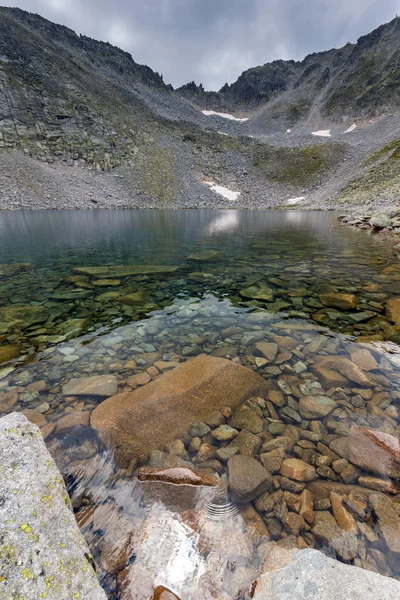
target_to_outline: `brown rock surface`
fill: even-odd
[[[307,419],[319,419],[328,415],[337,407],[337,403],[332,399],[327,396],[317,395],[312,396],[303,396],[300,400],[300,412],[303,417]]]
[[[389,320],[394,323],[400,325],[400,297],[395,297],[390,299],[389,299],[386,305],[386,315],[388,319]]]
[[[376,493],[370,494],[369,501],[370,505],[378,520],[378,527],[390,551],[400,555],[400,518],[397,512],[394,508],[391,501],[382,493]]]
[[[362,369],[366,371],[374,370],[378,368],[378,365],[375,359],[369,350],[362,348],[350,351],[351,360]]]
[[[315,468],[299,459],[290,458],[282,461],[281,472],[282,476],[299,481],[311,481],[315,479],[316,475]]]
[[[8,344],[10,345],[0,346],[0,364],[11,360],[19,357],[21,353],[21,348],[19,345],[15,344]]]
[[[348,441],[348,456],[344,456],[352,463],[365,470],[384,476],[390,477],[394,479],[400,479],[400,440],[395,437],[377,430],[373,430],[357,426],[353,426],[349,432]]]
[[[16,390],[11,390],[4,393],[0,394],[0,412],[7,412],[11,410],[18,402],[18,391]]]
[[[336,553],[339,557],[346,561],[354,559],[358,553],[358,543],[357,536],[353,533],[343,530],[338,526],[334,517],[328,511],[317,511],[316,513],[315,524],[312,530],[313,534],[319,539],[330,546]]]
[[[48,422],[46,417],[35,410],[30,409],[26,409],[22,411],[21,411],[31,423],[35,424],[40,428],[46,425]]]
[[[275,358],[278,352],[278,346],[275,342],[270,342],[260,341],[255,344],[256,355],[264,357],[269,361],[272,362]]]
[[[238,448],[238,453],[242,455],[254,457],[260,449],[261,443],[261,438],[253,434],[249,431],[244,429],[232,441],[227,448],[230,449]]]
[[[246,503],[251,501],[272,488],[272,477],[260,463],[253,458],[239,455],[236,455],[228,460],[228,478],[229,490],[233,500],[242,503]]]
[[[205,486],[208,487],[217,487],[220,483],[218,478],[212,475],[203,474],[197,472],[193,469],[185,467],[177,467],[162,469],[147,467],[141,467],[138,472],[138,477],[139,481],[155,481],[179,485]]]
[[[313,373],[328,387],[347,387],[353,382],[365,386],[370,386],[370,381],[365,373],[355,364],[345,357],[340,355],[330,355],[326,356],[319,356],[314,360],[314,364],[312,368]]]
[[[247,406],[243,406],[239,408],[239,409],[230,420],[229,424],[232,428],[243,429],[247,430],[254,434],[262,433],[263,429],[263,421],[257,414],[257,413]]]
[[[178,596],[177,596],[172,592],[168,589],[163,586],[158,586],[155,590],[151,600],[180,600]]]
[[[358,306],[358,301],[356,296],[352,294],[340,293],[328,293],[320,295],[320,299],[321,303],[328,307],[332,307],[344,310],[354,309]]]
[[[151,378],[149,374],[147,372],[143,372],[132,376],[127,379],[127,385],[131,387],[132,389],[136,389],[137,387],[142,386],[150,382]]]
[[[266,393],[266,382],[251,370],[224,359],[200,355],[180,365],[146,385],[132,392],[126,392],[107,399],[91,413],[91,426],[98,432],[104,443],[116,449],[116,459],[128,461],[133,457],[145,456],[152,449],[165,446],[168,442],[187,432],[193,421],[205,419],[213,411],[228,406],[235,409],[251,396]]]
[[[57,429],[57,433],[78,427],[89,427],[90,412],[86,411],[87,412],[74,412],[66,415],[60,419],[56,423]]]
[[[343,505],[342,497],[338,494],[332,491],[330,494],[330,499],[333,513],[337,523],[340,528],[346,531],[350,531],[355,534],[357,534],[358,530],[357,524],[354,518],[347,510]]]
[[[84,377],[72,379],[62,387],[62,392],[64,396],[92,396],[107,397],[115,395],[117,392],[117,378],[112,375],[102,375],[100,376]]]
[[[314,500],[313,495],[308,489],[304,489],[301,495],[300,515],[304,518],[306,522],[311,524],[315,521],[315,516],[314,512],[313,505]]]

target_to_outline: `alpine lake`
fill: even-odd
[[[266,548],[272,541],[286,548],[316,548],[341,561],[396,578],[400,578],[400,282],[400,261],[392,249],[396,240],[339,225],[335,213],[290,211],[143,210],[139,211],[44,211],[0,212],[0,415],[19,410],[38,426],[64,478],[78,524],[89,545],[102,586],[111,600],[148,600],[155,586],[164,586],[183,600],[247,600],[260,572]]]

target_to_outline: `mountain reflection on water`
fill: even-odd
[[[110,598],[150,600],[155,586],[163,585],[183,599],[247,599],[271,541],[287,548],[315,547],[344,561],[394,577],[400,576],[397,547],[385,533],[379,501],[396,524],[400,495],[398,470],[400,457],[379,449],[380,465],[364,450],[372,446],[353,432],[367,429],[392,444],[399,438],[400,358],[397,344],[399,327],[395,301],[400,292],[400,272],[391,241],[339,226],[333,214],[295,211],[163,211],[21,212],[0,214],[0,358],[0,411],[21,410],[39,426],[68,486],[76,516],[98,566],[101,581]],[[98,393],[66,393],[66,385],[75,379],[109,375],[120,392],[133,391],[200,354],[227,359],[257,372],[267,383],[266,395],[246,400],[246,418],[225,412],[212,422],[183,430],[175,440],[149,439],[148,454],[123,465],[90,425],[92,411],[106,399]],[[262,463],[272,477],[270,490],[245,503],[233,502],[227,463],[230,455],[247,455]],[[220,478],[222,491],[163,483],[161,491],[137,480],[137,468],[149,465],[156,467],[188,467]],[[299,458],[312,475],[307,480],[282,469],[284,461]],[[222,423],[233,426],[232,438],[223,440],[212,435]],[[341,448],[351,438],[362,458]],[[148,414],[158,428],[162,415]]]

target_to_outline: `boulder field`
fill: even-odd
[[[182,364],[141,388],[112,396],[95,408],[91,415],[90,424],[106,445],[115,450],[117,462],[128,463],[134,457],[144,457],[152,450],[164,446],[188,430],[193,421],[204,421],[212,411],[226,407],[237,409],[246,399],[267,392],[266,381],[250,370],[228,360],[204,355],[200,355]]]

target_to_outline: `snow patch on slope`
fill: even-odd
[[[202,182],[209,186],[211,190],[222,196],[227,199],[233,201],[237,200],[240,195],[240,192],[236,191],[229,190],[228,188],[221,186],[213,182],[207,181]]]
[[[331,137],[331,133],[329,132],[332,130],[318,130],[320,131],[312,132],[312,135],[316,136],[327,137]]]
[[[214,115],[217,116],[231,120],[241,122],[245,122],[249,120],[248,118],[237,118],[230,114],[226,113],[221,113],[210,110],[203,110],[202,113],[206,116],[210,116]]]

